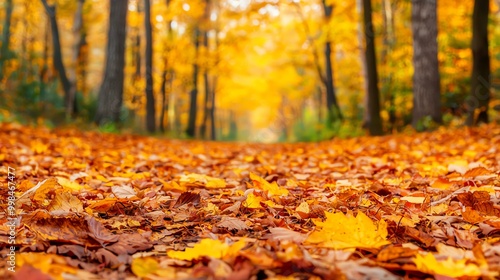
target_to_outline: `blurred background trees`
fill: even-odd
[[[267,141],[311,141],[369,133],[375,135],[411,129],[426,130],[441,125],[472,125],[499,120],[500,46],[500,16],[498,1],[447,1],[363,0],[351,1],[329,0],[111,0],[42,0],[36,1],[0,0],[0,25],[2,39],[0,49],[0,120],[15,120],[27,123],[51,125],[75,124],[91,128],[95,121],[102,130],[113,131],[120,129],[203,139]]]

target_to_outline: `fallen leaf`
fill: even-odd
[[[430,274],[434,275],[438,275],[456,278],[465,276],[470,277],[476,277],[481,276],[482,273],[477,265],[471,263],[467,264],[467,260],[465,259],[455,261],[450,257],[443,261],[437,261],[433,254],[429,253],[424,255],[418,253],[413,260],[419,271]]]
[[[314,230],[305,242],[311,244],[316,244],[319,246],[337,249],[372,248],[379,248],[390,243],[387,239],[387,224],[383,219],[375,223],[362,212],[359,212],[355,218],[352,214],[345,215],[341,212],[333,213],[325,212],[326,218],[324,222],[318,221],[314,221],[319,229]]]
[[[51,211],[55,211],[57,210],[61,211],[74,212],[78,213],[83,212],[83,204],[78,198],[67,192],[58,192],[50,203],[47,208],[47,210]]]
[[[167,252],[167,255],[171,258],[182,260],[193,260],[199,258],[203,256],[217,258],[222,258],[228,255],[232,255],[240,250],[244,245],[244,241],[235,243],[231,246],[218,240],[208,239],[203,239],[198,243],[193,246],[193,248],[186,248],[185,251],[174,251],[172,250]]]
[[[141,278],[143,278],[151,274],[153,274],[157,272],[159,268],[159,265],[155,258],[150,257],[146,257],[144,258],[137,258],[132,261],[131,268],[132,272],[137,276]]]
[[[237,218],[224,216],[221,220],[217,225],[218,227],[225,228],[231,231],[232,230],[244,230],[248,229],[248,227],[245,222]]]
[[[265,191],[272,196],[286,196],[290,193],[289,192],[288,190],[279,186],[276,182],[270,183],[268,182],[264,179],[252,173],[249,174],[250,178],[252,181],[252,186],[260,190]]]
[[[246,199],[243,203],[242,205],[247,208],[256,209],[261,208],[263,207],[259,204],[264,200],[262,197],[254,195],[255,194],[252,193],[248,194]]]

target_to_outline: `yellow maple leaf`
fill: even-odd
[[[248,194],[246,199],[243,203],[243,206],[247,208],[258,209],[256,208],[261,208],[263,207],[259,204],[264,200],[262,197],[254,195],[255,194],[251,193],[249,194]]]
[[[132,261],[131,268],[132,272],[137,276],[141,278],[154,273],[159,269],[159,265],[157,261],[153,258],[151,257],[146,257],[144,258],[137,258]]]
[[[73,191],[78,191],[82,189],[83,187],[83,186],[74,181],[72,181],[66,178],[62,177],[56,177],[58,183],[65,188]]]
[[[244,247],[245,243],[243,239],[235,243],[231,246],[219,240],[207,239],[202,239],[199,243],[195,244],[192,248],[188,248],[183,251],[170,251],[166,254],[171,258],[182,260],[193,260],[203,256],[211,257],[216,258],[222,258],[226,256],[232,256],[236,254]]]
[[[44,273],[50,275],[54,279],[60,280],[64,279],[62,274],[76,274],[77,269],[67,265],[67,263],[64,257],[55,254],[51,254],[30,252],[24,252],[16,255],[16,266],[19,268],[26,264],[30,265]]]
[[[297,206],[295,210],[298,212],[302,212],[307,214],[311,212],[310,211],[309,205],[306,201],[302,202],[298,207]]]
[[[453,278],[465,276],[480,276],[481,272],[480,268],[474,264],[466,264],[467,259],[458,260],[454,260],[450,257],[444,261],[437,261],[433,254],[429,254],[424,255],[418,254],[413,260],[418,270],[425,273],[434,274],[451,277]]]
[[[377,224],[360,211],[355,218],[352,214],[345,215],[341,212],[333,213],[325,212],[326,218],[325,222],[317,221],[314,223],[319,227],[307,238],[306,242],[312,244],[317,244],[320,246],[337,249],[372,248],[378,248],[391,243],[387,239],[387,225],[385,221],[381,219]]]
[[[48,145],[45,144],[40,141],[32,141],[31,143],[31,147],[35,154],[42,154],[48,151],[49,148]]]
[[[141,278],[146,278],[144,277],[155,275],[160,276],[167,279],[176,279],[175,269],[171,267],[161,268],[157,260],[152,257],[146,257],[142,258],[137,258],[132,261],[131,268],[132,272],[137,276]]]
[[[201,174],[197,174],[194,173],[186,175],[182,175],[180,179],[181,185],[190,186],[203,186],[207,188],[212,189],[224,188],[226,187],[226,183],[224,179],[216,178],[209,176]]]
[[[260,190],[267,191],[267,193],[273,196],[286,196],[290,193],[289,192],[288,190],[279,186],[278,186],[276,182],[270,183],[268,182],[264,179],[252,173],[251,172],[249,176],[252,181],[254,187]]]

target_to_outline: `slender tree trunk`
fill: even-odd
[[[146,42],[145,61],[146,59],[146,115],[146,124],[147,130],[151,133],[155,131],[156,127],[155,101],[154,96],[153,90],[152,61],[153,52],[152,47],[153,41],[152,36],[151,17],[151,13],[150,0],[144,0],[145,6],[145,20]]]
[[[12,18],[13,3],[12,0],[7,0],[5,3],[5,18],[2,30],[2,45],[0,51],[0,83],[3,79],[4,75],[3,67],[4,63],[7,59],[9,51],[10,35],[10,29]]]
[[[123,100],[123,87],[124,77],[125,55],[126,21],[128,6],[128,0],[110,0],[110,9],[106,63],[103,82],[99,91],[97,112],[95,118],[97,124],[102,125],[111,122],[117,123],[120,119],[120,113]]]
[[[196,124],[197,110],[198,80],[198,74],[199,70],[198,59],[199,48],[200,42],[199,43],[200,32],[199,27],[195,27],[194,34],[195,57],[193,64],[193,87],[190,93],[190,102],[189,113],[188,126],[186,132],[189,137],[194,137],[196,133]]]
[[[437,0],[412,0],[412,26],[414,53],[413,57],[414,71],[413,81],[414,101],[412,124],[416,129],[422,119],[426,117],[431,117],[434,122],[441,123],[442,119],[440,95],[440,78],[438,69],[437,48]]]
[[[159,121],[159,129],[161,133],[165,132],[165,127],[164,123],[165,117],[165,111],[168,110],[167,107],[168,102],[167,101],[167,95],[166,91],[167,91],[166,87],[167,83],[168,65],[168,59],[164,58],[164,68],[162,72],[161,79],[161,86],[160,90],[161,96],[161,107]]]
[[[161,107],[159,123],[159,128],[161,132],[165,132],[166,128],[165,127],[165,114],[169,109],[169,105],[167,93],[167,83],[168,83],[167,79],[172,80],[173,78],[173,73],[169,65],[170,62],[168,60],[171,49],[172,37],[171,20],[166,21],[167,35],[167,41],[163,55],[164,66],[162,74],[161,91],[162,100],[161,103]],[[170,0],[166,0],[166,5],[167,9],[170,9]]]
[[[327,33],[327,38],[324,47],[324,52],[326,73],[324,82],[326,90],[326,100],[328,121],[328,125],[331,125],[335,117],[338,117],[338,119],[342,120],[343,116],[337,101],[334,85],[333,75],[333,71],[331,55],[331,44],[330,39]],[[330,20],[333,11],[333,7],[331,4],[327,4],[325,0],[322,1],[326,22]]]
[[[85,44],[85,34],[83,24],[83,7],[85,3],[85,0],[78,0],[77,6],[77,10],[75,14],[74,22],[73,27],[73,34],[75,42],[73,48],[73,67],[69,67],[69,74],[71,86],[71,93],[70,97],[69,104],[74,104],[72,109],[73,113],[78,113],[76,94],[78,90],[77,83],[77,74],[79,66],[81,60],[82,50]]]
[[[211,140],[217,140],[216,125],[216,95],[218,78],[216,73],[212,78],[211,95],[210,120],[210,130]],[[213,10],[217,13],[217,17],[214,26],[214,55],[215,53],[214,67],[217,68],[220,62],[219,49],[220,42],[219,41],[219,33],[220,25],[219,20],[220,8],[219,4],[220,4],[219,0],[215,0],[211,3],[213,3]]]
[[[39,75],[40,93],[40,100],[43,102],[40,102],[41,107],[40,110],[42,115],[44,115],[45,110],[47,103],[46,105],[45,94],[46,90],[45,87],[48,82],[48,67],[49,45],[49,31],[50,27],[48,27],[49,23],[48,24],[48,20],[45,25],[43,46],[42,61],[42,65],[40,69]]]
[[[216,105],[215,101],[216,91],[217,77],[214,77],[212,82],[211,99],[210,118],[210,139],[212,140],[216,140],[216,124],[215,117]]]
[[[473,57],[473,66],[471,78],[471,91],[469,97],[466,102],[468,111],[466,124],[470,126],[480,123],[489,123],[488,112],[488,108],[490,97],[490,60],[488,46],[488,30],[489,0],[475,0],[472,21],[472,39],[471,46]]]
[[[363,21],[359,21],[358,34],[359,47],[361,62],[361,70],[363,81],[362,88],[364,93],[364,104],[366,108],[368,108],[368,97],[369,97],[368,90],[368,81],[367,64],[365,51],[366,51],[365,37],[366,35],[364,19]],[[361,16],[363,12],[363,0],[356,0],[356,10]],[[369,113],[368,115],[368,109],[366,109],[363,118],[363,123],[362,127],[367,129]]]
[[[366,44],[365,53],[368,82],[368,88],[367,95],[368,95],[366,107],[366,124],[371,135],[380,135],[383,133],[382,128],[382,123],[380,115],[380,107],[378,81],[378,76],[376,66],[375,43],[375,37],[373,28],[371,0],[363,0],[363,14],[365,30],[365,38]]]
[[[381,56],[381,64],[386,65],[386,69],[388,64],[387,55],[393,51],[395,41],[394,28],[394,18],[393,5],[390,0],[383,0],[382,3],[384,32],[383,43],[383,50]],[[391,71],[388,71],[388,73],[383,73],[384,77],[382,87],[382,96],[388,99],[389,105],[386,109],[389,115],[390,131],[394,130],[396,126],[396,116],[395,95],[393,91],[392,84],[393,79]]]
[[[49,5],[46,0],[41,0],[48,16],[50,21],[52,37],[53,51],[53,63],[55,68],[58,73],[63,88],[65,99],[65,104],[67,118],[73,116],[75,105],[74,88],[67,76],[65,67],[63,63],[60,40],[59,31],[56,19],[56,5]]]
[[[210,116],[210,106],[213,102],[212,97],[212,91],[210,87],[209,72],[209,66],[205,65],[203,69],[203,78],[205,95],[204,104],[204,111],[202,124],[200,130],[200,134],[203,139],[208,139],[207,133],[207,129]],[[208,38],[210,15],[210,0],[205,0],[205,7],[203,19],[205,26],[202,37],[203,37],[203,46],[205,51],[205,55],[208,56],[209,54],[209,38]]]
[[[208,64],[203,69],[203,78],[205,95],[204,104],[204,109],[203,120],[202,124],[200,128],[200,134],[202,138],[207,139],[207,134],[206,136],[210,112],[210,107],[208,105],[212,103],[211,96],[211,91],[210,86]],[[210,13],[210,0],[205,0],[205,8],[204,15],[203,19],[205,24],[205,27],[202,33],[203,41],[202,43],[205,51],[205,55],[208,56],[209,52],[208,25]]]
[[[210,128],[211,136],[210,140],[216,140],[216,107],[216,94],[218,77],[215,74],[212,81],[211,96],[210,121],[211,126]],[[216,55],[215,56],[215,64],[218,65],[219,63],[219,57],[218,52],[219,52],[218,48],[219,46],[218,31],[218,27],[216,27],[215,30],[215,42],[214,47]]]

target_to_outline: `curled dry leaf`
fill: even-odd
[[[274,241],[291,241],[300,244],[304,242],[307,238],[307,235],[289,229],[278,227],[274,227],[276,228],[271,228],[269,229],[271,233],[267,235],[267,238]]]

